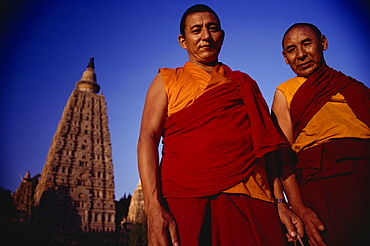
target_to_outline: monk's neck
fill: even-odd
[[[192,63],[205,71],[209,74],[212,75],[214,67],[218,64],[220,63],[217,61],[209,64],[199,63],[191,61],[190,62]]]

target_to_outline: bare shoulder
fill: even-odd
[[[154,78],[148,90],[146,97],[146,105],[144,106],[152,106],[157,105],[157,103],[163,104],[162,106],[167,104],[167,98],[163,83],[162,76],[158,73]],[[148,103],[149,101],[149,105],[147,105]]]
[[[157,73],[157,74],[152,81],[152,82],[149,88],[148,93],[151,92],[159,92],[163,91],[164,93],[164,87],[162,77],[160,73]]]
[[[163,126],[167,112],[167,99],[161,75],[157,74],[154,78],[148,90],[146,97],[142,118],[141,132],[151,131],[160,132]]]
[[[281,90],[277,89],[276,89],[273,100],[272,106],[272,110],[276,113],[278,112],[276,111],[287,110],[288,110],[287,104],[287,100],[286,100],[285,96]]]
[[[276,117],[279,125],[282,130],[289,141],[291,143],[293,143],[293,139],[292,126],[290,114],[287,104],[287,101],[283,92],[278,89],[276,89],[272,105],[272,109],[273,113]]]

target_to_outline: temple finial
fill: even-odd
[[[97,83],[96,76],[94,69],[95,69],[94,61],[94,57],[92,57],[91,56],[90,61],[85,72],[83,72],[81,80],[76,83],[76,88],[82,91],[97,93],[100,91],[100,87]]]
[[[87,67],[89,67],[93,69],[95,69],[94,58],[95,57],[91,57],[89,63]]]

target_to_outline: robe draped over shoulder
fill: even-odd
[[[324,64],[319,70],[309,77],[297,91],[294,96],[291,103],[290,112],[292,120],[294,140],[302,130],[312,118],[335,94],[339,93],[344,96],[348,104],[356,115],[358,119],[370,127],[370,90],[362,83],[331,68]]]
[[[164,197],[181,198],[191,198],[202,197],[217,194],[236,185],[244,180],[253,170],[255,166],[264,155],[281,147],[286,146],[284,141],[274,126],[269,114],[267,106],[254,80],[244,73],[237,71],[233,71],[225,65],[220,64],[215,68],[211,78],[207,84],[201,85],[198,94],[188,100],[180,102],[180,110],[176,110],[178,104],[168,109],[168,117],[165,123],[163,135],[163,145],[161,167],[162,192]],[[165,69],[160,71],[165,82],[169,78],[181,88],[194,84],[191,71],[187,71],[187,64],[182,68],[171,70]],[[180,95],[172,94],[167,92],[169,104],[171,100]]]
[[[369,122],[370,112],[369,107],[370,103],[370,99],[369,89],[363,84],[325,65],[314,74],[307,79],[302,77],[297,77],[290,79],[277,87],[284,95],[287,101],[287,105],[291,115],[294,134],[294,142],[291,147],[298,155],[299,160],[295,168],[300,170],[299,176],[301,185],[312,179],[328,177],[350,172],[353,170],[352,165],[334,165],[336,162],[321,162],[321,153],[329,151],[334,158],[339,153],[344,153],[348,154],[346,158],[357,158],[364,157],[362,149],[366,148],[366,141],[360,141],[361,139],[365,140],[370,138]],[[355,141],[357,151],[351,150],[351,154],[344,150],[351,147]],[[337,139],[342,139],[339,145],[333,141]],[[338,157],[333,160],[339,160],[343,157]],[[364,143],[364,145],[358,146],[359,143]]]

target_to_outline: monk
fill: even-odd
[[[183,246],[210,245],[271,245],[278,246],[287,244],[279,217],[286,227],[289,242],[298,235],[303,236],[304,230],[302,221],[290,210],[285,202],[278,177],[273,179],[274,193],[271,188],[265,168],[273,169],[277,158],[284,158],[284,154],[273,154],[276,152],[283,153],[290,148],[276,129],[269,113],[268,108],[255,81],[246,74],[239,71],[233,71],[227,66],[218,61],[225,34],[221,27],[220,19],[212,9],[204,5],[196,5],[189,8],[184,14],[181,20],[178,40],[181,47],[187,50],[189,60],[184,66],[173,69],[167,68],[160,69],[149,88],[144,107],[138,146],[138,166],[144,194],[145,210],[148,220],[148,237],[149,245],[179,245]],[[161,164],[159,164],[158,145],[162,137],[163,144]]]
[[[290,168],[286,167],[284,177],[284,187],[289,197],[289,201],[293,210],[304,221],[310,245],[368,245],[370,240],[370,90],[362,83],[331,68],[326,64],[323,53],[328,47],[328,40],[315,25],[307,23],[298,23],[293,25],[285,32],[282,43],[283,49],[282,53],[286,62],[297,76],[279,85],[276,90],[273,102],[272,109],[279,125],[297,156],[298,160],[297,164]]]

